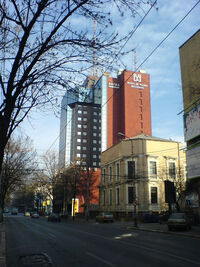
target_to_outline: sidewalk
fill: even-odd
[[[6,247],[5,232],[5,223],[3,222],[4,223],[0,223],[0,267],[6,267]]]
[[[176,235],[189,237],[196,238],[200,239],[200,225],[194,226],[192,226],[192,229],[188,231],[182,230],[169,231],[168,228],[167,224],[165,223],[159,224],[161,223],[146,223],[138,222],[138,227],[134,227],[134,221],[119,221],[115,220],[113,224],[120,227],[125,228],[128,230],[134,229],[135,230],[145,231],[162,233]],[[76,216],[74,222],[72,218],[65,219],[67,220],[64,221],[77,224],[82,223],[96,223],[95,219],[90,219],[87,221],[86,222],[85,218],[78,218]]]
[[[128,229],[135,229],[145,231],[156,232],[170,234],[176,235],[189,237],[198,238],[200,239],[200,225],[196,226],[192,226],[192,229],[188,231],[183,230],[179,230],[169,231],[168,228],[167,224],[153,223],[144,223],[138,222],[138,227],[134,227],[134,222],[124,222],[124,226]],[[119,223],[121,222],[117,222],[115,223]],[[125,225],[126,223],[126,227]]]

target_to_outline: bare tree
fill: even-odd
[[[33,179],[32,183],[36,191],[38,190],[42,192],[42,194],[49,198],[49,199],[53,200],[53,190],[56,183],[59,178],[58,175],[59,172],[58,167],[57,156],[55,152],[53,151],[49,151],[41,158],[43,158],[44,170],[36,173]]]
[[[8,1],[0,0],[0,49],[1,53],[0,60],[0,130],[0,174],[2,167],[5,147],[11,135],[18,126],[29,113],[32,108],[47,107],[48,103],[54,104],[59,94],[59,90],[65,87],[74,81],[77,76],[81,74],[85,75],[86,71],[92,66],[94,62],[91,51],[95,51],[99,59],[106,64],[120,51],[117,48],[121,41],[118,37],[117,33],[111,33],[107,30],[112,23],[111,12],[105,10],[116,9],[121,16],[123,16],[123,11],[135,16],[138,12],[141,4],[151,4],[153,0],[143,0],[139,1],[131,0],[115,0],[111,1],[89,0],[19,0],[12,0]],[[95,19],[101,26],[96,32],[95,38],[88,29],[91,28],[91,22]],[[82,27],[82,22],[85,22],[86,27]],[[81,22],[77,26],[77,20]],[[2,186],[1,179],[0,180],[0,186]]]
[[[4,207],[5,197],[7,197],[14,191],[27,183],[28,175],[34,171],[35,165],[35,152],[33,151],[32,144],[29,138],[20,136],[16,139],[11,138],[8,142],[5,149],[4,159],[2,167],[1,178],[1,188],[0,194],[1,192],[0,203],[3,210]]]
[[[109,59],[118,52],[116,49],[121,40],[117,38],[117,33],[108,34],[106,30],[112,23],[110,13],[105,11],[108,6],[111,8],[109,1],[91,0],[78,1],[54,0],[16,0],[6,1],[0,0],[0,35],[1,65],[0,84],[1,88],[0,115],[0,171],[3,159],[3,155],[6,144],[12,133],[28,114],[33,107],[41,107],[49,103],[55,103],[59,90],[72,82],[76,75],[85,74],[85,71],[93,65],[92,52],[93,48],[104,63],[108,63]],[[140,5],[140,1],[112,0],[113,8],[117,7],[119,14],[123,15],[123,8],[135,15],[138,11]],[[101,25],[101,29],[98,30],[95,39],[88,29],[91,25],[93,18]],[[75,21],[85,21],[87,30],[79,23],[78,28]],[[151,2],[142,0],[141,3]]]

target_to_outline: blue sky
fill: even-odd
[[[183,122],[182,115],[177,115],[183,108],[182,101],[181,78],[179,56],[179,47],[200,28],[200,3],[197,6],[161,46],[149,59],[141,68],[146,70],[150,75],[151,105],[152,129],[152,135],[154,136],[183,142]],[[158,0],[158,11],[152,10],[127,44],[126,48],[136,48],[137,66],[145,59],[156,46],[168,33],[184,16],[198,0],[186,0]],[[20,131],[30,136],[34,143],[34,145],[39,154],[43,154],[47,149],[58,150],[59,132],[59,118],[55,117],[54,113],[50,111],[45,113],[36,112],[32,111],[30,120],[27,119],[21,124]],[[128,17],[116,17],[114,27],[118,30],[120,34],[124,34],[133,28],[141,18],[136,19]],[[121,59],[128,70],[134,70],[134,57],[133,53]]]

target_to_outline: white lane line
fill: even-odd
[[[49,233],[48,233],[49,236],[55,238],[57,237],[53,234]]]
[[[94,254],[89,252],[86,252],[86,254],[96,259],[109,266],[113,266],[111,267],[115,266],[115,265],[109,262]]]

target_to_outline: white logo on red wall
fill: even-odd
[[[141,80],[141,75],[139,74],[134,73],[133,76],[133,80],[136,82],[141,82],[142,78]]]

